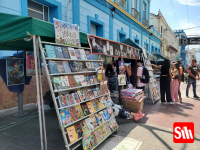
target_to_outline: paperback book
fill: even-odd
[[[100,108],[98,109],[103,109],[104,108],[104,104],[103,103],[101,100],[101,98],[97,98],[99,99],[96,99],[98,107]]]
[[[76,103],[74,101],[71,93],[67,93],[66,95],[65,93],[65,96],[68,102],[68,105],[72,105]]]
[[[113,111],[111,106],[110,105],[107,109],[109,116],[112,117],[113,115]]]
[[[67,125],[67,124],[71,123],[71,119],[69,111],[69,109],[67,108],[64,109],[60,111],[61,118],[63,125]]]
[[[76,132],[78,136],[78,139],[81,138],[83,133],[81,127],[80,123],[78,123],[74,125]]]
[[[92,71],[92,67],[90,62],[85,62],[87,67],[88,72],[89,71]]]
[[[88,71],[86,64],[86,62],[84,61],[80,61],[82,62],[79,62],[83,72],[86,71]]]
[[[63,107],[68,106],[68,103],[66,98],[64,94],[60,95],[58,97],[60,107]]]
[[[97,89],[92,89],[92,91],[94,95],[94,97],[98,97]]]
[[[89,76],[90,84],[94,84],[94,81],[93,76]]]
[[[76,83],[73,76],[68,76],[68,81],[71,88],[76,87]]]
[[[80,100],[77,92],[73,93],[72,92],[72,96],[75,102],[76,103],[80,103]]]
[[[81,65],[81,63],[79,62],[73,61],[69,61],[69,65],[72,72],[80,72],[82,70]]]
[[[96,76],[93,76],[94,85],[95,84],[99,83],[97,81],[97,80]]]
[[[87,60],[90,60],[90,55],[91,55],[90,51],[85,50],[85,52]]]
[[[115,119],[113,118],[108,121],[111,129],[114,130],[118,127],[118,126]]]
[[[86,103],[82,103],[81,106],[83,111],[86,116],[91,114],[90,113],[90,112]]]
[[[105,97],[106,96],[102,96],[104,97],[98,98],[102,100],[104,107],[105,107],[109,106],[107,105],[107,101]]]
[[[87,60],[87,59],[84,49],[79,49],[80,53],[80,56],[82,60]]]
[[[81,119],[82,117],[86,117],[85,116],[81,108],[80,104],[76,105],[75,104],[74,108],[76,112],[78,119]]]
[[[76,82],[76,86],[78,87],[83,85],[81,83],[80,80],[80,75],[74,75],[74,78]]]
[[[53,82],[54,88],[55,90],[59,90],[63,89],[62,83],[60,77],[53,77]]]
[[[104,125],[108,136],[111,132],[109,123],[107,123],[109,122],[105,123],[105,125]]]
[[[85,83],[88,85],[90,85],[90,80],[88,76],[85,76]]]
[[[71,71],[68,61],[63,61],[63,65],[64,67],[65,73],[71,73]]]
[[[97,141],[98,143],[102,141],[103,140],[102,131],[98,128],[94,130],[95,135],[97,139]]]
[[[94,95],[91,89],[88,89],[87,93],[88,92],[89,92],[90,98],[91,99],[95,98],[94,97]]]
[[[98,96],[101,96],[101,92],[99,88],[100,87],[95,88],[97,89]]]
[[[104,126],[100,126],[99,128],[102,132],[103,139],[107,137],[107,133]]]
[[[94,107],[93,106],[92,102],[87,102],[87,106],[90,112],[91,113],[95,113],[96,111]]]
[[[59,73],[57,67],[57,63],[58,62],[49,60],[48,62],[49,68],[51,74],[55,74]]]
[[[70,88],[69,82],[68,81],[68,77],[66,76],[62,76],[60,77],[61,79],[63,89],[67,89]]]
[[[104,115],[107,121],[108,120],[110,119],[110,115],[109,115],[107,110],[103,110]],[[71,114],[71,113],[70,112],[70,114]]]
[[[86,100],[89,100],[90,99],[89,92],[88,93],[86,89],[83,90],[83,95],[85,96]]]
[[[92,147],[96,147],[98,144],[96,137],[94,133],[94,131],[92,131],[91,134],[91,143]]]
[[[96,69],[100,68],[99,67],[99,66],[98,62],[93,62]]]
[[[97,79],[98,83],[101,83],[103,80],[103,70],[102,69],[98,69],[97,72]]]
[[[86,84],[84,75],[79,75],[79,79],[81,83],[82,86],[86,86],[88,84]]]
[[[56,58],[56,54],[54,48],[54,46],[49,45],[45,45],[46,53],[48,58]]]
[[[65,68],[64,70],[63,62],[61,61],[57,61],[58,72],[61,73],[65,73]]]
[[[81,57],[79,49],[74,49],[75,53],[77,59],[81,59]]]
[[[81,90],[77,90],[78,95],[81,102],[84,102],[85,100],[85,98]]]
[[[67,59],[71,59],[70,58],[69,52],[67,47],[62,47],[63,57]]]
[[[83,121],[80,121],[81,128],[83,133],[88,132],[86,131],[90,131],[89,130],[85,121],[86,120],[81,120]]]
[[[98,113],[95,114],[95,115],[97,122],[99,126],[103,123],[103,121],[100,114]]]
[[[75,59],[77,59],[76,54],[74,50],[74,48],[68,47],[68,49],[71,59],[77,60]]]
[[[71,117],[71,121],[73,122],[79,119],[76,112],[75,108],[72,106],[70,107],[69,108],[70,115]]]
[[[86,119],[85,120],[85,121],[88,127],[89,131],[92,131],[94,128],[94,126],[91,118],[90,117]]]
[[[78,140],[78,135],[77,134],[74,126],[69,127],[67,128],[67,132],[69,139],[70,143],[73,143]]]
[[[102,119],[102,121],[103,123],[107,121],[104,115],[103,111],[100,111],[99,113]]]
[[[91,150],[92,149],[91,140],[91,134],[88,130],[88,132],[83,133],[83,141],[82,139],[83,150]]]
[[[95,99],[91,100],[91,101],[95,110],[98,111],[100,110],[98,106],[97,100]]]
[[[63,55],[61,47],[59,47],[55,46],[54,49],[56,54],[56,58],[64,58]]]

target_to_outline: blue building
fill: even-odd
[[[181,46],[180,55],[182,59],[182,63],[183,65],[187,65],[186,57],[187,53],[186,49],[186,45],[183,45]],[[175,32],[174,30],[174,35],[175,33],[176,37],[183,38],[187,38],[187,36],[185,32],[183,31],[185,30],[176,30]]]
[[[150,15],[150,0],[72,0],[69,5],[69,22],[80,26],[80,31],[84,32],[98,36],[108,39],[116,41],[121,42],[127,38],[129,38],[145,49],[149,52],[158,51],[156,52],[160,53],[160,43],[161,45],[160,34],[156,30],[152,29],[148,29],[150,25],[149,23]],[[46,21],[53,22],[53,17],[67,22],[68,6],[68,0],[14,0],[0,0],[0,12],[19,15],[25,16],[29,16]],[[0,57],[3,55],[0,51]]]

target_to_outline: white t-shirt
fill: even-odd
[[[142,78],[143,70],[143,68],[142,67],[138,67],[137,70],[137,78],[139,75],[141,79]],[[145,86],[145,84],[141,82],[140,78],[137,84],[137,87],[141,87]]]

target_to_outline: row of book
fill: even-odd
[[[60,106],[61,107],[69,106],[77,103],[83,102],[88,100],[93,99],[97,97],[102,95],[100,90],[98,86],[97,88],[90,89],[86,88],[77,90],[77,92],[62,94],[58,96],[58,98]]]
[[[94,62],[86,62],[70,61],[54,61],[50,60],[48,61],[49,69],[51,74],[66,73],[76,72],[89,71],[97,71],[95,70],[99,69],[99,65],[102,65],[102,63]]]
[[[141,101],[144,97],[144,92],[140,89],[135,89],[131,88],[129,89],[121,90],[121,98],[124,100],[139,101]]]
[[[79,75],[76,75],[72,76],[57,76],[53,77],[53,82],[54,88],[55,90],[59,90],[71,88],[84,86],[93,84],[97,84],[98,83],[97,80],[96,76],[89,76]]]
[[[94,99],[90,101],[83,103],[74,105],[67,108],[62,109],[60,112],[61,117],[63,125],[65,126],[66,125],[82,118],[86,116],[96,112],[97,111],[101,111],[99,110],[103,109],[108,106],[111,105],[111,101],[109,100],[107,100],[107,102],[105,97],[101,97],[101,98]],[[106,110],[104,110],[105,114],[104,112],[106,118],[109,119],[109,114],[108,116]],[[111,112],[110,112],[111,106],[108,110],[112,116]]]
[[[46,56],[49,58],[60,58],[73,59],[78,60],[76,59],[87,60],[97,60],[99,59],[98,55],[92,55],[90,51],[88,50],[80,49],[76,49],[69,47],[62,47],[49,45],[45,45],[46,52]]]

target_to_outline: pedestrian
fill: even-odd
[[[161,97],[161,100],[162,104],[172,104],[171,95],[170,89],[171,77],[171,70],[170,63],[169,59],[165,59],[163,65],[159,65],[159,66],[152,64],[150,65],[156,68],[162,69],[161,70],[160,86]],[[166,97],[167,103],[165,100],[165,95],[166,93]]]
[[[187,87],[186,90],[186,97],[189,98],[188,93],[189,95],[189,89],[192,83],[193,89],[194,98],[199,98],[196,93],[196,80],[199,80],[200,78],[199,79],[199,74],[198,69],[199,69],[196,64],[196,59],[193,59],[192,61],[192,65],[189,66],[187,70],[189,74]]]
[[[145,90],[145,86],[146,84],[141,82],[140,78],[142,78],[143,72],[142,62],[143,61],[139,60],[137,62],[137,68],[138,66],[137,71],[137,84],[136,88],[138,89],[142,89],[144,91]]]
[[[184,74],[183,73],[184,67],[182,66],[180,61],[177,61],[177,62],[179,65],[180,72],[181,80],[179,83],[178,96],[179,94],[179,102],[182,103],[182,100],[180,88],[181,81],[184,82]]]
[[[172,75],[171,90],[171,98],[173,103],[178,103],[178,95],[179,87],[181,80],[180,68],[179,63],[174,63],[172,67],[174,68],[173,77]]]

